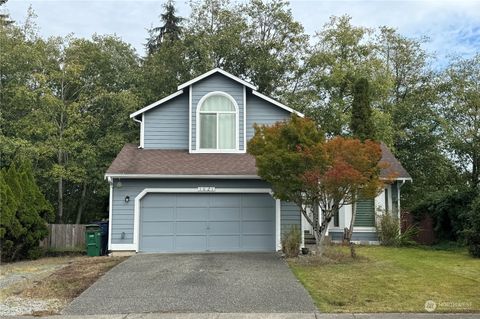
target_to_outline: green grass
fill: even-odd
[[[325,256],[332,258],[328,261],[315,259],[295,259],[289,260],[290,267],[309,292],[321,312],[425,312],[425,302],[432,299],[437,305],[436,312],[480,312],[480,259],[474,259],[463,249],[454,249],[445,251],[422,248],[390,248],[378,246],[357,247],[358,261],[346,257],[347,249],[342,247],[329,247]]]

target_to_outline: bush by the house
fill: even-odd
[[[25,161],[19,165],[13,165],[6,169],[5,168],[0,171],[0,205],[1,209],[0,220],[0,231],[1,259],[4,261],[11,261],[26,258],[33,259],[40,257],[39,241],[48,236],[47,222],[51,220],[53,216],[53,209],[51,205],[45,198],[35,182],[31,164]]]
[[[298,227],[294,226],[283,236],[282,241],[282,250],[285,255],[290,258],[292,257],[296,257],[299,255],[301,242],[301,233]]]
[[[417,205],[411,212],[417,219],[421,219],[426,214],[432,217],[434,230],[436,237],[439,241],[457,241],[461,239],[463,230],[465,226],[465,217],[470,210],[471,204],[476,196],[475,190],[471,189],[463,189],[433,194]]]
[[[377,218],[377,222],[376,226],[379,239],[380,243],[385,246],[403,246],[416,244],[413,239],[417,233],[417,229],[414,227],[408,227],[402,234],[401,232],[399,219],[390,212],[386,211],[381,211]]]
[[[480,258],[480,194],[473,202],[469,211],[464,215],[465,221],[465,228],[462,232],[470,254],[475,257]]]

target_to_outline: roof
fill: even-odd
[[[215,68],[193,79],[178,86],[178,90],[180,90],[189,86],[207,77],[216,73],[219,73],[223,75],[252,89],[253,90],[257,90],[257,87],[250,83],[245,81],[234,75],[219,68]]]
[[[184,93],[184,89],[195,83],[212,75],[216,73],[219,73],[251,89],[252,89],[252,94],[260,98],[269,102],[274,105],[279,107],[291,113],[294,113],[301,117],[304,117],[304,114],[293,109],[257,91],[257,87],[248,82],[245,81],[234,75],[219,68],[215,68],[193,79],[178,86],[178,91],[147,106],[135,112],[130,114],[130,118],[134,118],[143,113],[172,99]]]
[[[229,176],[233,175],[240,176],[247,176],[251,178],[257,177],[254,157],[248,154],[243,153],[239,154],[225,153],[189,153],[188,150],[173,150],[139,149],[135,144],[126,144],[117,156],[107,171],[107,176],[112,175],[154,175],[159,177],[198,176]]]
[[[221,178],[258,178],[255,163],[255,159],[252,155],[244,153],[239,154],[219,153],[189,153],[188,150],[174,150],[140,149],[135,144],[126,144],[117,156],[107,171],[106,176],[137,178],[210,178],[214,177]],[[382,144],[382,161],[390,163],[390,168],[382,170],[381,176],[386,178],[390,177],[394,172],[397,179],[411,179],[410,175],[406,171],[385,145]]]
[[[410,175],[396,158],[387,146],[383,143],[381,143],[382,157],[381,161],[390,164],[387,168],[381,170],[381,177],[388,178],[392,176],[396,179],[403,180],[412,180]]]

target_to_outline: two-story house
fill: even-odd
[[[108,247],[110,251],[149,252],[186,252],[275,251],[281,249],[281,235],[295,225],[308,232],[309,227],[294,204],[273,199],[269,184],[258,177],[254,158],[246,152],[247,142],[254,134],[253,124],[270,124],[287,119],[294,113],[303,117],[300,113],[257,91],[255,86],[221,69],[214,69],[178,87],[178,91],[131,114],[131,118],[140,123],[140,145],[126,144],[107,171],[106,176],[110,184],[109,229]],[[359,202],[353,240],[366,241],[376,241],[375,222],[375,209],[382,206],[398,215],[400,207],[400,186],[410,177],[388,149],[383,146],[383,158],[397,174],[397,180],[375,199]],[[333,240],[341,239],[344,226],[350,223],[351,208],[345,206],[330,227],[329,234]],[[391,172],[381,172],[386,176]]]

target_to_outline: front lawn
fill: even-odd
[[[316,259],[313,257],[288,260],[294,273],[307,289],[321,312],[425,312],[425,301],[432,300],[436,305],[435,312],[480,312],[480,259],[474,259],[464,250],[445,251],[422,248],[390,248],[378,246],[363,246],[357,248],[359,259],[354,261],[347,257],[348,252],[345,247],[328,247],[326,255],[332,257],[328,261]]]

